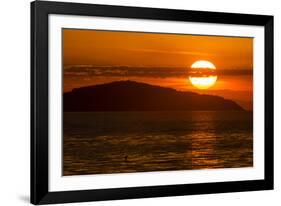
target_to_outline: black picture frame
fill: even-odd
[[[274,171],[273,150],[273,16],[262,15],[242,14],[179,10],[164,9],[101,5],[55,2],[36,1],[31,3],[31,183],[31,203],[36,204],[65,203],[71,202],[92,201],[124,199],[156,197],[186,195],[219,193],[262,190],[268,190],[273,189],[274,181],[273,175]],[[48,120],[48,113],[49,109],[48,100],[48,14],[82,15],[85,16],[95,16],[158,20],[181,21],[231,24],[264,26],[265,30],[265,48],[264,52],[265,62],[264,66],[265,72],[265,135],[264,133],[265,143],[264,151],[265,157],[265,178],[261,180],[240,181],[209,183],[188,184],[124,188],[83,190],[73,191],[49,192],[48,187]]]

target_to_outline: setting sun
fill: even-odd
[[[200,60],[195,62],[191,65],[191,68],[189,74],[189,79],[192,85],[197,88],[200,89],[207,89],[211,87],[216,83],[217,77],[216,72],[216,68],[214,64],[212,62],[204,60]]]

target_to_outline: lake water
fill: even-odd
[[[253,131],[252,127],[253,116],[253,112],[237,111],[233,112],[219,111],[198,111],[194,112],[186,111],[162,111],[158,112],[65,112],[63,122],[64,126],[63,151],[63,175],[101,174],[110,173],[137,172],[175,170],[250,167],[253,165]]]

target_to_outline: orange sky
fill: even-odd
[[[77,30],[63,29],[63,54],[64,76],[64,91],[68,91],[76,87],[129,79],[142,82],[174,88],[178,90],[191,90],[200,93],[216,94],[228,98],[239,101],[238,103],[246,108],[251,107],[252,101],[253,80],[252,76],[253,64],[253,38],[248,38],[209,36],[188,35],[176,34],[163,34],[132,32],[120,32],[88,30]],[[193,87],[188,80],[188,70],[193,62],[201,59],[210,61],[217,67],[218,78],[217,82],[214,86],[207,90],[202,91]]]

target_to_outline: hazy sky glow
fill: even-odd
[[[88,30],[79,30],[63,29],[63,55],[64,77],[64,91],[68,91],[76,87],[99,84],[114,81],[131,79],[131,80],[169,87],[185,91],[192,90],[200,93],[204,92],[195,89],[190,83],[188,79],[188,70],[193,63],[198,60],[206,60],[212,62],[216,67],[218,79],[215,85],[203,93],[220,95],[230,99],[238,100],[250,108],[252,103],[253,80],[252,76],[253,70],[253,38],[248,38],[209,36],[188,35],[176,34],[163,34],[132,32],[120,32]]]

